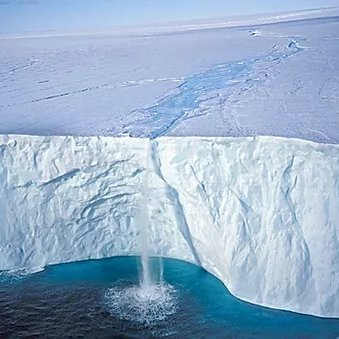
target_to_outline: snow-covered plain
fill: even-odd
[[[257,304],[327,317],[339,317],[339,223],[339,145],[318,144],[307,141],[269,137],[245,138],[207,138],[201,137],[145,139],[101,137],[68,137],[2,136],[0,140],[0,269],[39,268],[48,264],[119,255],[138,255],[143,250],[139,235],[143,227],[148,228],[150,254],[181,259],[198,264],[221,279],[234,295]],[[145,173],[148,177],[147,203],[150,217],[149,224],[145,226],[140,209],[145,205]],[[145,171],[147,148],[151,159],[149,169]]]
[[[335,143],[339,142],[339,80],[338,76],[339,64],[339,9],[331,9],[261,18],[250,18],[254,22],[261,23],[266,21],[275,23],[249,26],[250,19],[241,21],[219,21],[161,28],[135,30],[129,33],[105,32],[94,34],[28,38],[10,38],[3,36],[0,41],[0,133],[11,133],[49,135],[120,135],[126,133],[136,136],[190,135],[223,136],[271,135],[302,138],[320,142]],[[296,19],[296,21],[276,23],[277,20]],[[222,27],[226,26],[238,24],[238,27]]]
[[[148,139],[102,137],[127,135],[152,138],[149,205],[150,213],[150,249],[153,254],[183,259],[202,266],[221,279],[234,295],[258,304],[322,316],[339,317],[339,147],[335,144],[339,142],[339,9],[332,9],[234,22],[220,20],[125,32],[109,32],[32,37],[0,37],[0,173],[0,269],[38,268],[48,264],[91,258],[140,253],[139,231],[142,226],[140,214]],[[317,142],[271,137],[250,138],[257,135],[296,137]],[[96,137],[74,137],[74,135],[101,135]],[[10,134],[34,134],[39,136],[19,136]]]

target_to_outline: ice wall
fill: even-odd
[[[152,140],[149,182],[150,250],[152,254],[181,259],[198,264],[221,279],[232,293],[242,299],[262,305],[325,317],[339,317],[339,145],[327,145],[298,140],[269,137],[247,138],[208,138],[187,137],[183,138],[161,138]],[[138,239],[141,225],[142,186],[146,160],[147,139],[96,137],[62,137],[0,136],[0,269],[35,268],[55,263],[119,255],[133,255],[141,253],[141,245]]]

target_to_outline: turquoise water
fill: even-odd
[[[339,334],[339,319],[326,319],[269,309],[240,301],[231,295],[220,281],[199,267],[180,261],[169,259],[163,259],[163,280],[168,292],[163,299],[154,299],[155,303],[161,300],[168,306],[167,310],[157,308],[155,312],[159,312],[164,316],[148,322],[140,322],[133,312],[141,311],[126,306],[123,302],[123,295],[115,294],[115,300],[110,291],[123,291],[127,288],[137,285],[140,271],[139,259],[135,257],[121,257],[107,259],[86,261],[47,267],[44,271],[28,275],[23,272],[14,274],[0,273],[0,337],[38,336],[43,337],[49,336],[62,337],[67,336],[145,338],[155,337],[188,338],[337,338]],[[151,265],[159,267],[159,260],[153,257]]]

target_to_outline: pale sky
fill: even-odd
[[[339,0],[237,0],[233,1],[221,0],[0,0],[0,33],[32,32],[49,31],[66,31],[93,30],[123,25],[129,25],[166,22],[179,20],[207,18],[214,18],[272,12],[339,6]]]

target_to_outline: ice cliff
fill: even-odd
[[[49,264],[119,255],[134,255],[140,253],[139,234],[141,227],[148,227],[150,254],[181,259],[198,264],[219,278],[235,296],[254,303],[271,307],[327,317],[339,317],[339,145],[327,145],[298,140],[269,137],[245,138],[200,138],[196,137],[147,139],[96,137],[42,137],[13,135],[0,137],[0,270],[41,267]],[[150,216],[149,225],[143,225],[140,215],[144,197],[143,177],[148,172],[149,187],[146,198]],[[149,169],[145,171],[147,152],[149,156]]]

